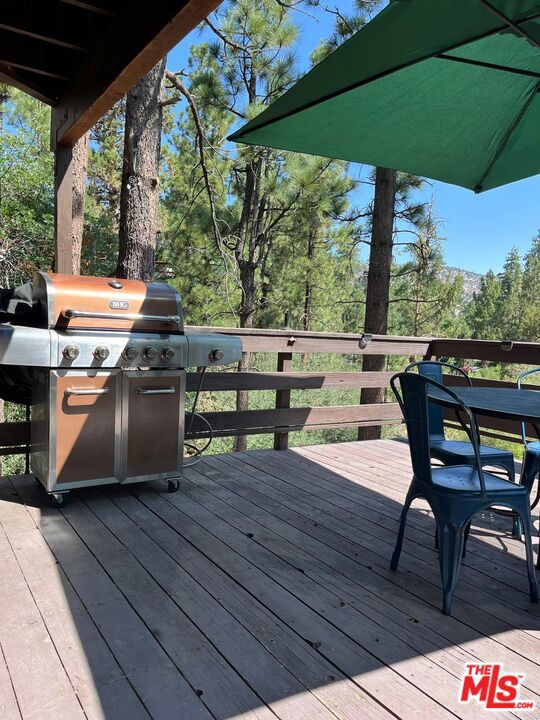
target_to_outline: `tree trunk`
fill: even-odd
[[[311,227],[308,233],[307,257],[308,263],[306,274],[304,301],[304,310],[302,320],[302,329],[308,332],[311,328],[311,322],[313,295],[313,285],[312,280],[313,268],[313,264],[315,253],[315,243],[317,232],[317,228]]]
[[[73,148],[72,173],[73,173],[72,208],[72,270],[73,274],[80,274],[81,262],[81,257],[84,223],[84,202],[86,187],[89,142],[90,132],[87,132],[84,136],[80,138]]]
[[[166,64],[166,57],[128,92],[126,103],[124,149],[120,203],[119,251],[117,270],[118,277],[151,281],[154,275],[157,228],[157,214],[159,195],[159,165],[163,111],[161,101],[161,92]]]
[[[387,334],[388,311],[393,245],[393,236],[395,209],[396,171],[378,167],[376,171],[373,215],[366,298],[366,306],[364,326],[364,332],[371,334]],[[387,358],[382,355],[364,355],[362,371],[384,371]],[[361,392],[361,404],[381,403],[384,399],[384,388],[363,388]],[[378,439],[381,435],[381,426],[369,426],[358,428],[358,440]]]

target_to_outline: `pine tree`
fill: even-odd
[[[475,292],[467,310],[467,317],[472,337],[478,339],[502,339],[499,311],[500,307],[501,287],[500,281],[493,271],[489,270],[485,276],[481,278],[479,291]]]
[[[516,340],[521,339],[521,328],[523,319],[522,306],[522,293],[523,269],[520,255],[517,248],[513,246],[506,259],[502,271],[499,276],[500,286],[500,295],[498,305],[499,325],[503,339]]]
[[[524,268],[521,292],[521,339],[526,341],[537,342],[540,340],[540,234],[533,238],[532,245],[524,259]]]

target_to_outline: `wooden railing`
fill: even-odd
[[[395,401],[366,406],[358,404],[318,407],[291,407],[291,390],[360,389],[364,387],[387,387],[393,372],[292,372],[293,356],[300,354],[313,354],[357,356],[367,354],[403,357],[403,366],[412,358],[455,358],[527,365],[540,365],[540,343],[509,343],[493,341],[376,336],[369,338],[363,335],[275,330],[188,327],[189,332],[215,332],[242,337],[244,352],[270,353],[275,356],[275,372],[208,371],[205,377],[203,391],[219,392],[245,390],[251,392],[266,390],[275,391],[275,401],[272,408],[241,411],[205,412],[204,416],[212,426],[214,436],[219,437],[270,433],[274,435],[274,448],[287,449],[289,433],[302,430],[318,430],[394,424],[402,422],[399,408]],[[26,452],[30,442],[29,422],[0,424],[0,455]],[[517,442],[519,429],[515,423],[488,417],[480,418],[482,434]],[[195,419],[189,437],[208,437],[208,430],[204,423]],[[187,373],[187,391],[196,391],[199,379],[198,373]],[[513,383],[472,378],[475,384],[503,387]],[[451,385],[460,384],[459,377],[446,376],[445,381]],[[449,413],[448,422],[450,427],[456,426]]]
[[[239,390],[276,390],[275,407],[271,409],[206,413],[205,416],[214,429],[215,436],[228,436],[273,433],[275,449],[287,448],[288,433],[299,430],[318,430],[401,423],[401,414],[396,403],[390,402],[374,405],[355,405],[322,407],[290,408],[290,390],[342,388],[387,387],[393,372],[315,372],[291,372],[291,361],[294,354],[303,353],[354,355],[372,354],[403,357],[403,367],[409,358],[456,358],[512,364],[540,365],[540,344],[530,343],[451,339],[373,336],[367,345],[365,335],[303,332],[284,330],[246,330],[211,328],[212,331],[241,336],[245,352],[277,353],[276,372],[211,372],[206,375],[205,388],[212,391]],[[514,423],[494,418],[480,417],[482,435],[518,442],[519,427]],[[473,379],[474,383],[498,387],[511,386],[511,383],[488,380]],[[203,423],[194,424],[192,435],[202,437],[207,435]],[[194,389],[198,378],[197,374],[188,374],[188,389]],[[449,375],[444,380],[450,384],[460,383],[458,378]],[[460,428],[453,420],[452,414],[448,412],[448,426]],[[530,426],[527,431],[533,437],[533,430]],[[191,328],[195,331],[203,328]]]
[[[356,355],[371,354],[393,356],[422,357],[429,351],[430,339],[383,336],[373,336],[369,339],[361,334],[298,332],[287,330],[245,330],[212,328],[211,331],[241,336],[245,352],[276,353],[276,372],[209,372],[204,383],[205,389],[214,391],[235,390],[276,390],[275,403],[272,409],[204,413],[216,436],[231,436],[273,433],[275,449],[286,449],[288,445],[288,434],[295,431],[349,428],[364,426],[395,424],[402,420],[397,402],[369,405],[358,404],[318,407],[290,407],[291,390],[322,389],[360,389],[364,387],[387,387],[392,372],[309,372],[295,372],[291,371],[293,356],[300,354]],[[195,421],[190,436],[206,437],[207,433],[204,423]],[[189,373],[187,380],[188,391],[196,388],[199,375]],[[192,332],[203,328],[191,328]]]

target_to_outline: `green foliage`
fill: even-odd
[[[0,137],[0,246],[1,268],[0,283],[4,288],[28,280],[37,268],[46,269],[51,267],[53,252],[53,192],[52,188],[53,166],[52,156],[48,146],[48,131],[50,120],[50,110],[37,101],[16,90],[11,90],[2,94]]]
[[[116,267],[118,244],[119,203],[120,195],[124,124],[124,101],[121,101],[101,118],[92,129],[89,154],[87,190],[85,201],[85,223],[82,249],[81,270],[84,274],[109,275]]]
[[[540,341],[540,234],[532,240],[531,248],[522,260],[516,248],[512,248],[508,255],[501,273],[497,276],[490,270],[482,280],[480,288],[469,304],[466,314],[473,338],[505,339],[535,342]]]

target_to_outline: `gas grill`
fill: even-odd
[[[0,365],[23,365],[32,368],[31,441],[31,470],[58,504],[62,504],[68,491],[75,488],[112,483],[128,483],[159,479],[168,480],[169,490],[177,489],[183,454],[185,390],[185,368],[229,364],[240,360],[242,350],[240,339],[218,334],[184,333],[181,297],[175,289],[164,283],[147,283],[131,280],[37,273],[33,285],[33,326],[0,325]]]

